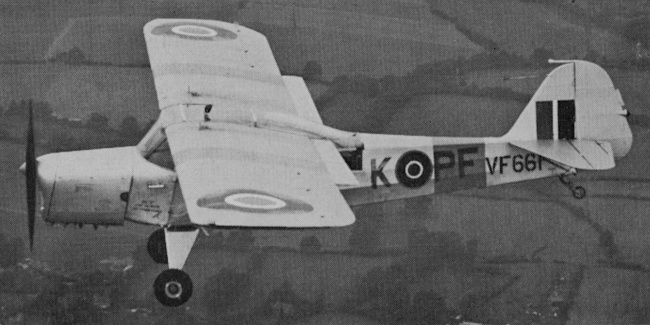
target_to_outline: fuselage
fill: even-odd
[[[359,183],[359,186],[342,186],[341,191],[351,205],[355,205],[423,195],[446,193],[473,188],[479,188],[558,175],[566,172],[566,168],[546,160],[541,156],[513,146],[497,138],[465,138],[400,136],[365,134],[358,134],[365,146],[363,151],[349,154],[357,155],[356,168],[353,172]]]

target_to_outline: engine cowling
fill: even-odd
[[[176,176],[174,172],[155,165],[143,158],[135,147],[123,147],[47,154],[38,158],[38,182],[43,198],[42,215],[47,222],[104,225],[122,225],[126,219],[144,223],[165,224],[168,218],[169,208],[175,186]]]

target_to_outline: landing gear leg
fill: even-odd
[[[168,262],[166,245],[165,236],[165,232],[163,228],[159,228],[150,235],[147,245],[147,250],[150,256],[156,263],[163,264],[167,264]]]
[[[578,185],[574,185],[574,184],[568,177],[571,175],[575,175],[575,170],[564,174],[559,177],[562,184],[566,186],[571,192],[574,198],[579,199],[583,199],[586,195],[586,189],[583,187]]]
[[[165,244],[169,269],[162,272],[156,279],[153,286],[155,295],[159,302],[165,306],[172,307],[176,307],[182,305],[189,300],[192,294],[193,286],[191,279],[188,274],[181,270],[185,263],[198,234],[199,229],[195,227],[169,227],[164,229]]]

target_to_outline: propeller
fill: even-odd
[[[32,101],[29,102],[28,121],[26,140],[26,159],[24,172],[26,177],[26,188],[28,228],[30,244],[30,250],[33,250],[35,220],[36,208],[37,164],[35,154],[34,129],[33,114],[33,108]]]

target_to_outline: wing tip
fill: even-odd
[[[194,19],[186,18],[188,19],[174,18],[156,18],[149,21],[144,25],[143,29],[144,35],[152,35],[152,31],[158,27],[167,24],[176,24],[180,23],[195,24],[205,24],[224,29],[230,32],[237,34],[245,33],[249,37],[253,35],[266,39],[266,36],[261,33],[238,24],[223,21],[207,19]]]

